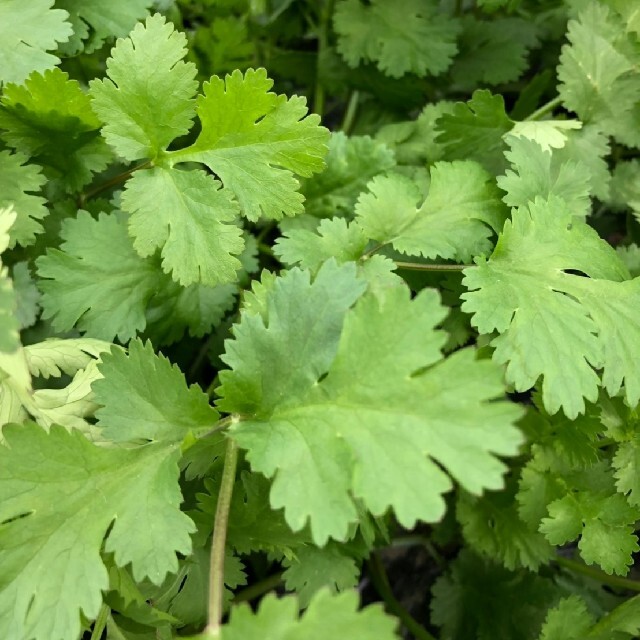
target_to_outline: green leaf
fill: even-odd
[[[144,329],[146,324],[145,311],[148,301],[156,290],[160,268],[151,261],[140,258],[133,247],[124,222],[117,214],[100,214],[97,220],[84,211],[80,211],[75,219],[65,220],[61,232],[63,242],[60,249],[51,249],[36,261],[42,293],[43,318],[52,318],[54,327],[59,331],[67,331],[76,325],[79,330],[93,337],[111,341],[115,335],[124,343]]]
[[[27,3],[17,0],[4,0],[0,5],[0,85],[4,82],[22,83],[32,71],[43,71],[54,67],[60,62],[59,58],[47,52],[56,48],[58,43],[67,41],[73,32],[71,26],[67,21],[68,12],[58,9],[52,9],[55,0],[31,0]]]
[[[294,175],[307,178],[323,169],[329,134],[327,130],[319,125],[320,119],[316,114],[307,115],[306,101],[304,97],[277,95],[269,91],[273,84],[264,69],[249,69],[244,75],[237,70],[223,79],[214,76],[203,87],[204,94],[198,97],[197,112],[203,128],[194,145],[170,155],[170,162],[199,162],[204,164],[220,178],[224,186],[234,194],[245,216],[254,222],[262,215],[267,218],[279,220],[284,215],[292,216],[303,211],[303,196],[298,192],[299,184]]]
[[[498,565],[478,557],[464,549],[451,564],[448,571],[436,581],[433,587],[431,604],[432,622],[441,627],[440,639],[445,640],[494,640],[501,638],[512,640],[531,640],[540,629],[546,609],[556,602],[559,588],[552,582],[531,571],[521,570],[517,572],[511,572]]]
[[[118,566],[132,565],[134,579],[139,581],[146,577],[157,585],[179,566],[176,553],[190,553],[189,533],[195,530],[192,523],[179,509],[181,498],[178,482],[177,448],[151,444],[139,449],[101,448],[89,443],[80,433],[53,426],[49,434],[35,424],[5,426],[3,433],[9,446],[0,446],[0,467],[3,471],[0,481],[0,550],[0,559],[3,569],[0,597],[0,634],[6,638],[20,638],[76,640],[80,633],[80,612],[90,619],[97,617],[102,598],[101,591],[108,588],[108,574],[99,554],[104,541],[105,552],[114,553]],[[95,496],[108,496],[108,501]]]
[[[596,123],[604,133],[629,146],[640,147],[640,73],[637,68],[640,61],[640,52],[630,44],[622,26],[620,18],[606,6],[596,2],[590,2],[580,14],[578,20],[570,20],[568,28],[568,44],[563,47],[558,69],[559,93],[565,106],[576,113],[582,121]]]
[[[439,133],[435,141],[445,146],[445,159],[451,160],[460,159],[471,159],[480,162],[491,172],[495,174],[500,173],[505,166],[503,153],[504,147],[503,135],[513,128],[514,122],[506,115],[503,96],[493,95],[487,90],[477,90],[467,103],[459,102],[455,104],[451,113],[444,113],[436,122],[436,127]]]
[[[95,399],[102,407],[96,411],[97,424],[102,427],[106,438],[114,442],[145,441],[169,444],[181,443],[190,431],[195,435],[213,427],[219,416],[209,404],[207,396],[197,385],[187,386],[183,373],[164,356],[155,354],[151,343],[134,340],[130,343],[127,355],[122,349],[115,347],[108,353],[102,355],[99,370],[102,378],[93,383]]]
[[[421,2],[417,0],[398,0],[393,6],[383,0],[374,0],[366,6],[359,0],[342,0],[335,8],[334,27],[338,37],[338,50],[350,67],[355,67],[361,62],[375,62],[380,70],[389,76],[397,78],[409,72],[419,75],[438,75],[447,69],[457,51],[455,39],[459,30],[457,21],[440,13],[434,1]]]
[[[507,193],[502,200],[511,207],[523,207],[531,203],[537,198],[548,199],[554,196],[564,200],[566,209],[574,216],[586,217],[590,212],[591,207],[590,194],[590,185],[591,175],[586,166],[573,160],[563,160],[555,151],[545,150],[536,141],[510,136],[506,137],[510,148],[505,154],[511,165],[511,169],[503,176],[498,177],[497,185]]]
[[[45,73],[32,73],[23,85],[8,84],[4,87],[0,110],[0,128],[5,130],[0,135],[5,142],[15,149],[27,155],[44,168],[46,175],[68,192],[77,192],[92,179],[93,174],[104,169],[111,158],[111,153],[100,136],[100,122],[91,111],[89,97],[81,90],[79,82],[69,79],[68,75],[56,68]]]
[[[153,4],[152,0],[112,0],[106,3],[101,0],[56,0],[56,6],[66,10],[69,14],[68,20],[72,24],[74,32],[68,43],[61,45],[58,49],[66,56],[76,55],[82,50],[89,53],[99,48],[103,44],[104,40],[112,37],[123,38],[133,29],[136,23],[147,15],[148,8]]]
[[[319,314],[316,309],[334,308],[339,297],[350,305],[354,301],[353,264],[338,268],[328,262],[310,286],[307,274],[294,269],[278,280],[268,294],[264,316],[245,315],[235,331],[235,340],[228,343],[225,359],[233,371],[221,373],[220,407],[243,416],[231,429],[253,469],[274,478],[270,501],[273,508],[284,507],[288,525],[297,532],[310,520],[313,541],[322,546],[330,536],[342,541],[357,516],[354,498],[358,499],[375,515],[381,515],[392,506],[401,525],[411,528],[417,519],[438,521],[445,509],[441,495],[452,486],[449,478],[431,459],[435,459],[472,493],[502,486],[503,464],[494,456],[515,454],[521,438],[511,424],[520,413],[515,405],[488,401],[502,395],[499,372],[487,361],[476,361],[470,349],[443,361],[439,350],[447,337],[431,329],[445,317],[436,292],[423,290],[413,301],[405,288],[391,288],[382,299],[366,294],[352,311],[335,312]],[[467,401],[463,407],[458,401],[460,389],[465,389]],[[298,297],[306,299],[304,307],[294,302]],[[279,364],[286,357],[286,367]]]
[[[341,132],[334,132],[330,138],[325,171],[302,182],[302,192],[305,198],[305,212],[316,217],[332,217],[336,215],[348,215],[352,213],[357,197],[365,188],[368,181],[376,175],[392,168],[395,164],[394,155],[388,147],[366,136],[357,136],[349,137]]]
[[[537,43],[537,29],[534,22],[515,17],[497,18],[491,21],[477,19],[468,14],[462,21],[462,31],[459,41],[460,52],[456,58],[450,71],[455,85],[472,89],[480,85],[496,85],[517,80],[527,68],[527,54]]]
[[[40,299],[40,293],[31,275],[28,261],[15,263],[11,271],[11,276],[15,292],[17,305],[15,313],[18,321],[20,330],[33,326],[39,317],[40,307],[39,303]]]
[[[326,640],[326,638],[349,638],[349,640],[395,640],[397,637],[395,633],[396,621],[385,614],[379,605],[371,605],[358,612],[358,596],[354,591],[333,596],[326,590],[318,593],[299,620],[297,614],[299,605],[294,597],[277,598],[270,595],[263,598],[255,614],[248,605],[241,605],[233,609],[229,623],[222,627],[221,640],[295,640],[301,638],[308,640]]]
[[[326,589],[334,593],[351,589],[357,585],[360,571],[354,559],[348,555],[336,544],[330,544],[323,548],[308,545],[299,548],[293,558],[287,559],[283,563],[286,569],[282,575],[287,589],[297,593],[301,608],[308,606],[314,595],[322,589]]]
[[[0,262],[0,352],[9,353],[19,348],[20,344],[19,330],[20,326],[16,315],[18,302],[12,281],[9,277],[7,267],[2,267]],[[16,214],[12,207],[4,208],[0,207],[0,254],[6,250],[10,242],[10,230],[16,219]]]
[[[549,504],[548,509],[549,516],[543,519],[540,528],[551,544],[562,545],[581,537],[578,545],[583,559],[589,564],[598,564],[607,574],[616,573],[624,576],[633,562],[632,554],[640,549],[636,536],[633,534],[635,521],[640,515],[640,511],[629,506],[622,495],[599,495],[589,492],[575,492]]]
[[[501,228],[504,218],[503,209],[499,201],[499,193],[491,182],[489,174],[477,163],[470,161],[459,161],[451,163],[439,162],[431,167],[431,179],[427,196],[421,204],[422,197],[418,188],[413,182],[397,174],[377,177],[369,185],[369,192],[361,195],[356,206],[357,221],[367,237],[384,244],[390,243],[395,249],[409,255],[420,255],[429,259],[438,257],[463,261],[491,249],[490,235]]]
[[[9,249],[17,244],[25,246],[35,243],[35,236],[44,230],[40,221],[47,216],[48,211],[44,204],[46,200],[33,192],[39,192],[46,180],[37,165],[27,164],[27,157],[20,153],[11,153],[5,150],[0,150],[0,209],[13,205],[17,214],[17,218],[10,231]]]
[[[550,610],[540,633],[539,640],[581,640],[589,636],[588,631],[595,621],[594,617],[588,610],[583,599],[575,595],[563,599],[557,606]]]
[[[519,391],[530,389],[541,379],[545,410],[552,414],[562,408],[567,416],[572,419],[585,410],[584,399],[595,402],[600,384],[612,395],[616,395],[625,381],[625,396],[632,407],[640,398],[640,378],[631,356],[640,344],[640,325],[629,313],[629,302],[640,295],[640,280],[626,280],[628,272],[609,245],[599,238],[593,229],[572,217],[563,201],[555,198],[547,201],[537,199],[527,207],[514,210],[512,220],[507,222],[490,259],[466,270],[463,282],[469,291],[463,295],[463,311],[473,314],[472,323],[482,333],[497,331],[501,334],[491,342],[495,349],[493,358],[497,363],[507,364],[506,379]],[[588,276],[575,275],[567,270],[580,271]],[[601,379],[594,369],[602,370]]]
[[[107,141],[120,156],[131,161],[143,158],[153,159],[177,137],[188,132],[191,126],[194,114],[193,97],[197,88],[195,64],[182,61],[187,52],[185,34],[175,31],[162,15],[156,14],[142,23],[137,24],[128,38],[119,40],[107,62],[107,78],[93,80],[90,84],[93,111],[105,122],[103,133]]]
[[[358,260],[363,254],[367,243],[367,239],[359,225],[355,223],[348,224],[344,218],[333,218],[320,221],[316,233],[303,229],[293,229],[277,240],[273,247],[275,255],[284,263],[288,265],[298,264],[303,268],[314,271],[329,258],[334,257],[339,263]]]
[[[131,214],[128,230],[133,237],[133,246],[141,257],[150,257],[160,248],[163,270],[184,286],[199,283],[211,286],[236,280],[241,263],[236,256],[241,253],[244,246],[242,231],[234,222],[239,212],[237,205],[231,198],[228,189],[221,189],[221,183],[199,170],[185,171],[155,167],[149,170],[138,171],[129,179],[122,197],[122,208]]]
[[[24,350],[28,366],[32,375],[45,378],[54,377],[59,377],[63,374],[73,375],[78,371],[87,367],[90,362],[112,347],[111,343],[89,338],[65,339],[50,338],[44,341],[26,346]]]

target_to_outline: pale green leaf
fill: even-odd
[[[188,132],[191,127],[195,109],[193,98],[197,87],[195,64],[182,61],[187,52],[187,42],[185,34],[175,31],[172,24],[166,22],[163,16],[156,14],[142,23],[137,24],[127,39],[119,39],[107,63],[107,78],[94,80],[89,84],[93,110],[105,123],[103,133],[107,141],[121,157],[131,161],[143,158],[155,158],[175,138]]]

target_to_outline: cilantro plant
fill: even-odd
[[[512,640],[623,640],[640,637],[640,570],[637,563],[640,499],[640,3],[627,0],[0,0],[0,639],[17,640],[325,639]]]

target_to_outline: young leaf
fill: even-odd
[[[193,99],[197,87],[195,64],[182,61],[187,52],[185,34],[175,31],[172,24],[166,22],[163,16],[156,14],[136,26],[128,38],[119,40],[112,51],[112,55],[107,61],[107,78],[93,80],[90,84],[93,111],[105,122],[103,133],[107,141],[121,157],[131,161],[143,158],[154,158],[175,138],[188,132],[192,123],[195,105]]]
[[[58,42],[66,42],[72,33],[72,26],[65,20],[69,17],[66,11],[52,7],[55,0],[31,0],[27,3],[17,0],[4,0],[0,5],[0,85],[4,82],[22,83],[32,71],[42,71],[52,68],[60,62],[59,58],[47,52],[56,48]]]
[[[457,21],[440,13],[435,1],[399,0],[392,5],[382,0],[374,0],[368,5],[363,5],[361,0],[343,0],[335,6],[334,25],[338,38],[338,50],[352,68],[362,62],[376,62],[379,69],[389,76],[398,78],[409,72],[419,75],[438,75],[447,69],[457,51],[456,38],[459,28]]]
[[[640,61],[640,53],[630,45],[618,15],[605,5],[592,1],[580,12],[578,20],[569,21],[567,37],[570,43],[563,47],[558,70],[558,77],[560,81],[559,92],[565,106],[578,114],[582,121],[597,123],[603,132],[614,137],[620,142],[629,146],[640,147],[640,87],[638,65]]]
[[[53,318],[53,325],[60,331],[68,331],[75,325],[89,336],[111,341],[116,334],[123,343],[127,341],[146,327],[145,311],[147,302],[156,290],[158,275],[162,271],[151,261],[140,258],[133,248],[124,223],[117,214],[100,214],[97,220],[84,211],[80,211],[75,219],[65,220],[61,233],[63,239],[62,250],[52,249],[36,261],[41,282],[43,318]]]
[[[5,427],[3,431],[8,446],[0,446],[0,523],[0,562],[4,568],[0,596],[0,635],[5,638],[19,638],[75,640],[79,636],[81,611],[90,620],[97,616],[102,600],[101,591],[109,587],[107,571],[99,555],[104,541],[105,552],[114,553],[118,566],[132,565],[134,578],[139,581],[147,577],[155,584],[161,583],[167,573],[178,569],[177,553],[189,553],[191,546],[189,535],[195,528],[189,518],[181,512],[176,448],[153,444],[137,449],[101,448],[89,443],[81,433],[54,426],[48,435],[40,426],[25,424]]]
[[[236,256],[242,252],[244,245],[242,231],[234,222],[239,212],[238,206],[231,198],[229,190],[223,189],[218,181],[198,170],[187,171],[155,167],[149,170],[137,171],[128,181],[122,197],[122,208],[132,214],[129,223],[129,231],[133,238],[133,246],[141,257],[150,257],[160,248],[163,270],[184,287],[196,283],[212,286],[236,280],[241,263]]]
[[[99,133],[100,122],[91,111],[89,98],[81,89],[77,81],[69,79],[68,75],[56,68],[43,73],[32,73],[23,85],[8,85],[4,87],[0,110],[0,128],[5,130],[0,135],[5,142],[15,149],[27,155],[44,168],[47,176],[69,192],[76,192],[91,180],[93,174],[104,169],[111,158],[111,153]]]
[[[32,192],[38,192],[46,181],[38,166],[31,164],[27,164],[27,157],[20,153],[11,153],[7,151],[0,151],[0,208],[14,206],[17,217],[10,230],[10,241],[8,247],[12,248],[16,244],[26,246],[35,242],[35,236],[44,230],[40,222],[48,213],[44,199]]]
[[[170,162],[200,162],[209,167],[235,196],[244,215],[255,222],[261,215],[278,220],[284,215],[292,216],[303,211],[303,197],[298,191],[299,184],[294,175],[309,177],[323,168],[329,132],[319,125],[320,119],[316,114],[307,115],[306,100],[298,96],[287,98],[269,91],[273,84],[263,69],[249,69],[244,75],[237,70],[223,79],[215,76],[203,86],[204,93],[198,97],[197,112],[203,128],[194,145],[170,155]]]
[[[563,599],[557,606],[550,610],[540,633],[539,640],[582,640],[589,637],[588,631],[595,621],[594,617],[588,610],[584,601],[581,597],[575,595]]]
[[[8,353],[16,350],[20,347],[19,326],[16,316],[17,303],[16,294],[11,280],[8,275],[8,270],[0,264],[0,352]],[[0,207],[0,254],[8,248],[10,241],[10,230],[16,219],[16,214],[12,207],[4,208]]]
[[[596,401],[601,380],[594,369],[602,369],[602,385],[614,396],[625,380],[625,395],[629,404],[634,405],[640,398],[640,377],[631,357],[640,344],[640,325],[629,313],[629,301],[640,297],[640,280],[626,280],[628,272],[615,253],[588,225],[574,220],[561,199],[537,200],[527,207],[514,210],[512,220],[507,222],[490,259],[466,270],[463,282],[469,291],[463,295],[463,311],[473,314],[472,322],[482,334],[496,330],[501,334],[493,340],[495,362],[507,365],[506,378],[519,392],[532,388],[541,376],[545,410],[552,414],[562,407],[568,418],[574,418],[585,409],[584,400]],[[577,270],[589,276],[574,275],[567,270]]]
[[[296,618],[299,606],[294,596],[278,599],[273,596],[268,596],[263,599],[256,613],[252,612],[248,606],[242,605],[233,609],[229,623],[222,627],[221,640],[291,640],[302,637],[306,640],[326,640],[326,638],[349,638],[349,640],[396,640],[395,628],[396,624],[395,620],[385,614],[379,605],[371,605],[358,612],[358,598],[355,592],[349,592],[333,596],[326,590],[318,593],[313,599],[301,618]],[[198,640],[206,640],[206,636],[200,636]]]
[[[445,315],[434,291],[424,291],[411,301],[405,288],[391,288],[383,299],[367,294],[351,312],[333,313],[329,342],[326,327],[320,330],[327,314],[303,317],[293,300],[301,296],[308,301],[302,309],[310,309],[309,299],[321,309],[331,306],[338,295],[350,305],[356,297],[346,275],[355,269],[351,264],[338,268],[327,262],[311,286],[305,273],[292,269],[267,295],[266,317],[245,314],[224,357],[233,370],[221,373],[220,407],[243,415],[232,431],[254,469],[274,479],[270,501],[274,508],[284,507],[286,520],[295,532],[310,521],[314,543],[323,545],[329,537],[344,541],[350,523],[356,520],[355,498],[359,498],[374,515],[381,515],[391,506],[401,524],[411,528],[417,519],[438,520],[445,507],[441,495],[451,487],[450,479],[431,459],[435,459],[471,492],[502,485],[502,464],[493,454],[510,455],[518,449],[519,434],[511,425],[520,413],[514,405],[488,401],[503,393],[497,370],[487,361],[475,361],[470,349],[443,361],[439,350],[446,339],[443,333],[431,330]],[[256,360],[256,354],[269,354],[268,367]],[[464,387],[467,399],[463,407],[455,399]],[[273,366],[286,356],[287,367]],[[325,288],[326,278],[331,278],[332,288]],[[341,274],[342,284],[332,272]]]
[[[591,174],[584,164],[572,160],[564,161],[555,151],[545,150],[535,141],[509,135],[505,138],[511,149],[504,154],[511,164],[512,169],[508,170],[504,176],[499,176],[496,184],[507,193],[502,200],[511,207],[524,207],[538,198],[547,199],[553,196],[563,199],[567,210],[576,216],[585,217],[590,213],[591,206],[590,195],[590,186]]]
[[[459,161],[451,163],[437,162],[431,169],[431,179],[427,196],[419,207],[420,191],[412,181],[397,174],[376,177],[368,186],[370,191],[361,195],[356,206],[357,221],[367,237],[384,244],[390,243],[395,249],[409,255],[419,255],[431,259],[438,257],[465,261],[492,248],[488,237],[501,228],[504,218],[503,209],[500,204],[498,190],[491,184],[489,174],[477,163],[470,161]]]
[[[103,406],[96,411],[96,417],[106,436],[112,442],[123,442],[139,440],[169,444],[180,443],[190,431],[196,434],[212,427],[218,418],[217,412],[209,405],[208,398],[197,385],[187,386],[184,376],[177,366],[170,363],[163,355],[155,355],[151,343],[134,340],[129,345],[128,356],[122,349],[114,347],[110,353],[102,355],[99,370],[102,378],[92,384],[96,402]]]

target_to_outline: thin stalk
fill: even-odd
[[[328,35],[331,18],[333,12],[334,0],[325,0],[322,7],[320,17],[320,22],[318,28],[318,45],[316,73],[316,82],[314,92],[314,112],[321,116],[323,115],[325,104],[325,95],[324,88],[320,79],[320,62],[322,57],[328,46]]]
[[[228,438],[223,471],[216,510],[210,561],[208,615],[208,621],[205,631],[211,638],[216,638],[220,635],[223,610],[224,581],[224,562],[229,512],[235,479],[238,455],[237,445],[233,439]]]
[[[258,582],[253,584],[239,592],[233,599],[233,603],[248,602],[256,599],[278,587],[282,582],[283,571],[280,571]]]
[[[233,415],[229,415],[217,421],[211,429],[201,435],[197,436],[197,439],[203,439],[208,437],[214,434],[227,429],[236,419],[237,421],[237,416]]]
[[[558,106],[561,104],[562,100],[560,96],[557,97],[543,105],[524,119],[527,121],[537,120],[551,112]]]
[[[408,262],[396,261],[395,263],[398,268],[404,269],[424,271],[460,271],[475,266],[470,264],[428,264]]]
[[[146,168],[151,165],[151,161],[147,161],[122,173],[117,175],[101,184],[79,195],[78,200],[79,206],[83,206],[86,201],[107,190],[122,183],[136,171]]]
[[[384,602],[388,611],[392,614],[399,618],[402,623],[411,634],[418,640],[437,640],[434,636],[414,619],[411,615],[400,603],[393,594],[386,572],[378,554],[374,552],[369,561],[369,571],[372,582],[377,591]]]
[[[558,565],[569,570],[586,576],[606,585],[617,588],[638,592],[640,592],[640,581],[630,579],[618,576],[609,575],[594,567],[588,566],[581,562],[559,556],[553,561]]]
[[[358,106],[359,98],[360,93],[356,90],[353,90],[350,95],[341,128],[342,132],[349,134],[353,126]]]
[[[101,607],[97,617],[94,623],[91,635],[90,640],[99,640],[102,636],[110,614],[110,608],[104,602]]]

